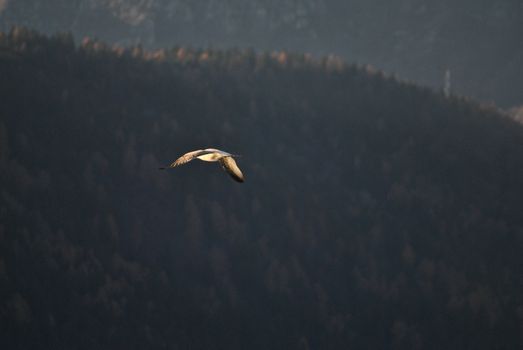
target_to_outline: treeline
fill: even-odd
[[[466,0],[441,0],[437,2],[426,0],[349,0],[252,0],[247,3],[243,0],[231,0],[219,2],[212,0],[189,1],[183,0],[36,0],[9,1],[0,1],[0,30],[7,30],[13,25],[24,25],[49,33],[71,29],[76,37],[95,36],[111,43],[142,43],[150,47],[168,47],[178,44],[188,44],[203,47],[216,47],[253,46],[259,49],[287,49],[293,51],[311,51],[316,54],[335,52],[349,60],[373,64],[388,72],[394,72],[407,79],[440,88],[443,84],[446,70],[450,70],[452,91],[496,104],[508,109],[521,104],[523,100],[523,82],[521,33],[523,33],[523,10],[520,0],[498,0],[488,1]]]
[[[523,129],[518,123],[464,100],[400,82],[365,67],[348,65],[333,56],[319,59],[292,53],[260,53],[249,50],[215,51],[178,47],[149,53],[140,48],[115,48],[87,38],[78,47],[67,33],[48,38],[21,27],[0,35],[0,347],[4,349],[50,348],[87,349],[231,349],[329,349],[352,348],[514,349],[523,346],[521,293],[523,260]],[[243,155],[237,160],[247,179],[243,185],[231,181],[217,165],[196,162],[168,173],[156,170],[190,149],[216,147]]]

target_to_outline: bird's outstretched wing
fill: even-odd
[[[244,177],[241,171],[232,157],[228,156],[220,159],[219,161],[222,166],[223,169],[235,180],[239,182],[244,182]]]
[[[158,169],[165,170],[163,169],[173,168],[175,167],[189,162],[200,155],[204,154],[209,153],[208,151],[204,150],[197,150],[195,151],[189,152],[183,155],[177,159],[167,167],[161,167]]]

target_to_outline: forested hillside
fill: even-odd
[[[20,28],[0,37],[0,349],[517,349],[523,347],[523,127],[514,121],[463,100],[399,82],[374,71],[346,64],[333,56],[314,61],[307,55],[256,52],[248,50],[206,51],[181,47],[145,53],[141,48],[120,49],[87,39],[77,48],[68,34],[47,38]],[[157,170],[188,150],[214,146],[243,156],[237,160],[247,179],[242,185],[231,180],[217,165],[197,161],[168,172]]]

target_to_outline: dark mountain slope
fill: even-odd
[[[21,29],[0,37],[0,58],[0,287],[0,346],[4,348],[135,349],[152,348],[314,348],[323,349],[354,348],[514,349],[522,346],[521,290],[523,259],[523,129],[517,123],[462,100],[452,99],[345,64],[332,57],[313,62],[308,56],[287,54],[270,55],[244,51],[200,51],[180,48],[147,54],[140,49],[112,50],[97,42],[87,41],[77,49],[68,35],[49,39]],[[217,165],[195,162],[167,173],[156,170],[188,150],[211,146],[242,154],[238,162],[246,177],[244,185],[233,182]]]

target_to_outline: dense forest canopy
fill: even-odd
[[[278,52],[200,50],[183,47],[147,52],[140,47],[116,48],[88,38],[77,47],[69,34],[46,37],[20,27],[0,35],[0,345],[2,349],[56,348],[79,349],[343,349],[347,348],[514,349],[523,347],[523,303],[521,296],[523,257],[523,127],[494,111],[457,98],[401,82],[371,69],[350,65],[333,56],[316,59],[306,55]],[[212,146],[243,155],[237,160],[247,179],[243,185],[231,181],[216,164],[192,163],[169,172],[157,171],[185,151]]]

